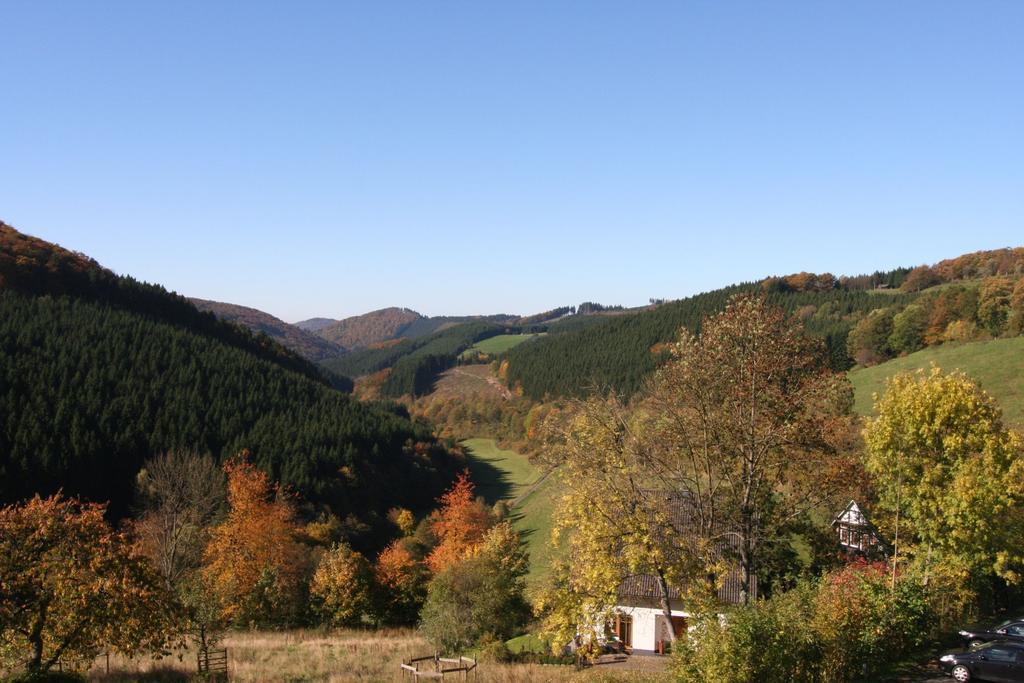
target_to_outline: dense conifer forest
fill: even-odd
[[[521,386],[526,396],[540,401],[546,396],[584,396],[596,389],[613,389],[629,396],[639,389],[644,379],[657,365],[666,345],[676,338],[681,326],[697,333],[703,317],[721,311],[732,296],[745,291],[763,291],[771,303],[782,307],[789,313],[799,313],[804,307],[813,307],[814,313],[805,319],[807,330],[825,340],[832,367],[839,371],[853,365],[846,351],[846,338],[854,323],[853,316],[882,306],[906,304],[914,295],[899,293],[882,293],[836,286],[824,291],[793,291],[767,282],[736,285],[672,302],[638,313],[592,318],[581,327],[553,326],[551,334],[535,343],[514,348],[507,353],[509,383]]]
[[[310,516],[329,511],[364,533],[363,541],[373,546],[382,536],[372,533],[392,506],[428,509],[454,476],[460,462],[437,443],[427,427],[411,421],[403,408],[381,403],[361,403],[331,386],[319,369],[270,341],[198,311],[182,298],[103,270],[85,258],[5,229],[0,289],[0,503],[58,491],[110,504],[113,518],[128,513],[136,475],[146,458],[170,449],[198,450],[223,459],[247,449],[257,464],[294,491]],[[31,247],[18,254],[8,246]]]
[[[496,323],[479,321],[463,323],[428,336],[415,339],[406,339],[376,348],[363,350],[339,358],[326,360],[321,364],[331,372],[354,377],[370,374],[386,368],[391,370],[381,389],[383,396],[396,397],[407,395],[416,396],[429,393],[438,374],[456,364],[459,354],[477,342],[490,337],[508,332],[511,328],[504,327]]]

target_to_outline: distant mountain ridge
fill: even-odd
[[[339,322],[338,320],[329,318],[316,317],[294,323],[293,326],[308,332],[315,333],[328,326]]]
[[[219,319],[241,325],[255,332],[265,334],[286,347],[312,361],[318,361],[338,356],[345,352],[344,348],[325,339],[281,320],[263,311],[235,304],[206,300],[192,297],[188,299],[200,310],[214,313]]]
[[[323,327],[316,331],[317,335],[330,342],[351,350],[366,348],[401,336],[402,331],[415,322],[424,318],[420,313],[405,308],[390,307],[343,319]]]

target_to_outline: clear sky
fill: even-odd
[[[1024,1],[836,1],[507,2],[141,2],[0,0],[0,220],[95,257],[106,266],[190,295],[254,306],[291,321],[313,316],[343,317],[392,304],[429,314],[527,313],[588,300],[636,306],[651,297],[674,298],[738,281],[804,270],[850,274],[938,260],[974,250],[1024,244]]]

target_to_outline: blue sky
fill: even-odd
[[[528,313],[587,300],[635,306],[654,296],[673,298],[739,281],[803,270],[853,274],[1024,242],[1024,1],[610,2],[60,2],[0,0],[0,218],[22,230],[90,254],[109,267],[190,295],[255,306],[290,321],[317,315],[339,317],[397,304],[429,314]]]

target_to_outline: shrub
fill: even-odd
[[[429,584],[427,596],[421,615],[421,629],[429,641],[444,652],[457,652],[489,638],[505,640],[517,633],[529,616],[529,608],[524,597],[523,577],[527,569],[526,558],[520,547],[520,538],[506,521],[491,528],[480,546],[435,576]]]
[[[732,609],[721,616],[712,614],[698,618],[689,638],[677,643],[672,667],[681,681],[715,680],[727,683],[802,681],[841,681],[878,677],[886,668],[923,644],[931,621],[927,590],[918,581],[901,578],[891,590],[883,566],[858,564],[827,574],[819,580],[800,583],[797,588],[751,606]]]
[[[3,683],[83,683],[87,680],[82,674],[70,672],[27,672],[18,674],[2,679]]]

